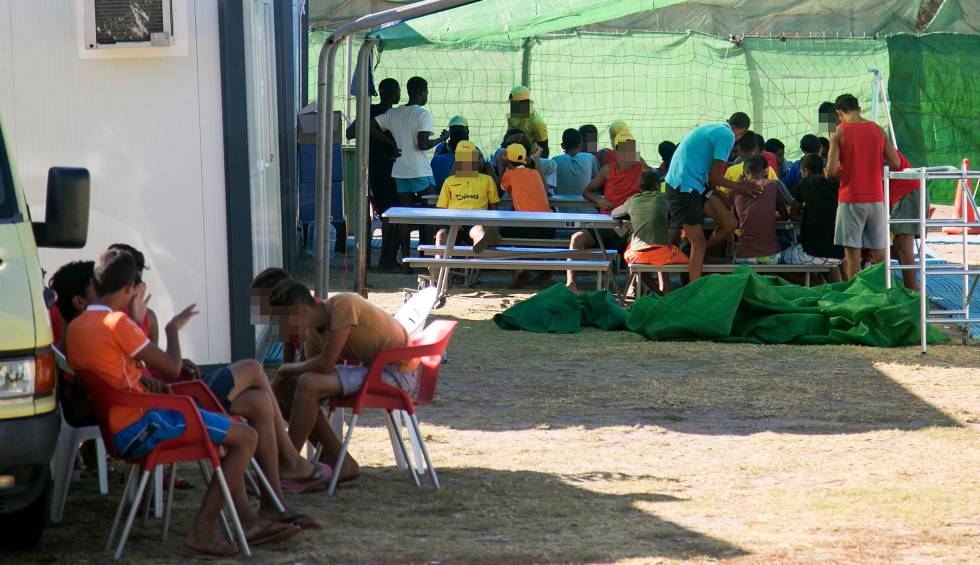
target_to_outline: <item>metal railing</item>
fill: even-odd
[[[890,180],[918,180],[920,184],[918,193],[920,216],[916,219],[895,219],[891,217],[891,207],[886,205],[886,218],[889,226],[900,224],[919,224],[920,239],[915,264],[898,264],[892,267],[890,245],[885,248],[886,287],[891,289],[893,271],[917,270],[919,274],[920,294],[920,344],[923,355],[927,352],[927,324],[957,324],[962,326],[964,345],[969,340],[969,323],[980,323],[980,317],[970,318],[970,302],[980,276],[980,268],[971,268],[968,258],[968,239],[970,228],[980,228],[980,224],[977,220],[977,206],[972,193],[968,188],[968,180],[980,180],[980,171],[970,171],[966,159],[960,167],[929,167],[911,168],[900,171],[890,171],[887,164],[884,169],[884,202],[890,202]],[[925,244],[929,228],[960,228],[962,232],[961,264],[946,264],[930,266],[927,261]],[[927,184],[931,180],[958,180],[962,185],[958,195],[962,218],[929,219]],[[957,310],[931,309],[928,292],[928,280],[929,276],[963,276],[962,308]]]

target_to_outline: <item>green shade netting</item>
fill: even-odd
[[[971,169],[980,169],[980,75],[976,71],[980,49],[980,36],[939,33],[916,37],[904,35],[891,37],[887,40],[891,71],[888,80],[894,123],[899,146],[914,165],[959,165],[963,158],[971,158]],[[952,203],[955,192],[955,182],[931,182],[930,193],[935,203]]]
[[[707,340],[771,344],[852,344],[887,347],[919,344],[919,294],[900,287],[884,288],[884,267],[878,266],[861,273],[850,281],[813,287],[794,285],[778,277],[758,275],[748,268],[739,268],[731,275],[709,275],[662,297],[647,296],[636,300],[626,319],[626,328],[652,340]],[[496,316],[495,320],[501,328],[543,332],[576,333],[584,325],[595,325],[573,293],[556,285]],[[602,316],[613,319],[627,314],[610,297],[601,303]],[[944,343],[948,338],[929,326],[927,337],[929,343]],[[601,293],[590,293],[593,301]]]
[[[504,312],[494,316],[494,320],[500,328],[511,330],[523,330],[538,333],[578,333],[583,326],[590,326],[605,330],[619,330],[625,327],[627,314],[608,291],[595,291],[578,295],[562,284],[555,284],[532,297],[515,305]]]

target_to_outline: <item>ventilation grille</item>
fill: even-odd
[[[170,30],[165,30],[164,4],[163,0],[95,0],[94,4],[96,37],[97,43],[105,45],[119,43],[150,42],[152,33],[161,33]]]

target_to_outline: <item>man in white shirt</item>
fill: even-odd
[[[423,107],[427,102],[427,83],[422,77],[411,77],[406,85],[409,98],[407,104],[390,110],[374,118],[373,123],[382,130],[390,132],[394,138],[400,152],[393,166],[392,177],[395,181],[400,205],[405,206],[423,206],[422,195],[436,193],[429,159],[427,152],[448,138],[449,134],[448,130],[443,130],[439,137],[433,139],[434,122],[432,114]],[[408,249],[410,234],[416,226],[402,225],[398,229],[403,251]],[[421,230],[421,243],[431,243],[434,239],[434,233],[427,233],[432,230]],[[406,272],[411,270],[403,267]]]

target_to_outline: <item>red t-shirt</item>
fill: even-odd
[[[618,162],[610,166],[610,171],[604,186],[604,197],[612,203],[615,208],[625,203],[632,195],[639,193],[639,178],[644,169],[642,163],[637,162],[629,169],[625,171],[621,170]],[[603,214],[609,214],[609,211],[604,211]]]
[[[762,155],[766,160],[770,168],[778,175],[780,169],[776,155],[768,151],[763,151]]]
[[[893,206],[905,196],[917,190],[920,186],[920,180],[910,180],[901,179],[890,181],[889,206]],[[896,170],[900,171],[912,167],[904,155],[897,151],[900,161],[900,167]]]
[[[843,141],[840,148],[840,163],[838,169],[838,175],[840,183],[839,202],[848,203],[866,203],[883,202],[883,155],[885,140],[880,128],[876,123],[870,121],[855,123],[842,122],[839,127],[843,130]]]

